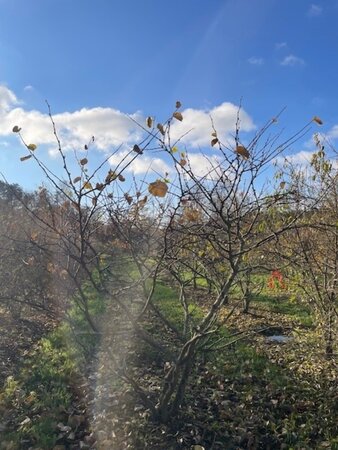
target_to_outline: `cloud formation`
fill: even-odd
[[[287,56],[279,63],[283,66],[301,66],[305,64],[305,62],[303,59],[292,54],[291,54]]]
[[[311,4],[308,10],[307,15],[310,17],[317,17],[321,15],[323,11],[323,8],[319,5],[315,4]]]
[[[225,102],[220,105],[210,109],[187,109],[182,111],[184,120],[181,122],[175,121],[171,129],[171,137],[172,141],[181,139],[184,144],[193,148],[205,147],[206,146],[210,147],[211,133],[213,132],[212,123],[217,131],[218,137],[224,142],[231,137],[235,130],[235,126],[239,107],[229,102]],[[247,132],[253,131],[255,127],[253,120],[242,108],[240,114],[240,127],[242,131]]]
[[[116,164],[117,158],[125,156],[128,148],[141,141],[145,133],[137,123],[144,124],[146,119],[140,111],[129,114],[110,107],[95,107],[93,108],[84,108],[71,112],[62,112],[52,116],[64,151],[83,149],[85,144],[89,142],[92,136],[95,136],[95,149],[108,154],[121,146],[121,151],[109,160],[112,165]],[[236,121],[239,107],[229,102],[225,102],[220,105],[209,109],[188,109],[182,110],[183,122],[173,120],[171,127],[171,144],[179,140],[179,148],[185,147],[195,149],[201,147],[210,149],[211,134],[213,130],[212,121],[220,139],[224,142],[230,139],[235,130]],[[0,137],[7,137],[12,135],[12,128],[16,125],[22,128],[23,135],[27,143],[35,143],[38,147],[45,146],[52,157],[58,152],[51,122],[47,112],[41,112],[37,110],[28,110],[23,107],[14,93],[8,87],[0,85]],[[128,170],[136,174],[144,173],[150,169],[162,173],[168,171],[168,164],[159,157],[154,158],[145,154],[134,162]],[[245,132],[254,130],[255,126],[250,116],[242,109],[240,113],[240,122],[241,130]],[[202,160],[193,155],[191,161],[199,167]]]
[[[264,59],[262,58],[250,57],[248,60],[248,62],[252,65],[263,65],[264,63]]]

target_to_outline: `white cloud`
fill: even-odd
[[[283,59],[280,64],[283,66],[301,66],[305,64],[305,62],[303,59],[296,56],[292,54],[290,54]]]
[[[264,59],[262,58],[250,57],[248,60],[249,63],[253,65],[263,65],[264,63]]]
[[[31,85],[26,85],[23,90],[26,91],[30,91],[34,90],[34,87]]]
[[[72,112],[63,112],[53,116],[64,150],[75,149],[81,149],[90,140],[91,136],[95,136],[95,145],[97,149],[105,151],[123,144],[134,143],[140,139],[142,131],[126,114],[118,110],[111,108],[96,107],[91,109],[85,108]],[[4,86],[0,86],[0,136],[7,136],[12,134],[12,129],[14,125],[21,127],[26,142],[33,142],[39,145],[48,145],[52,154],[56,147],[51,121],[48,114],[35,110],[27,110],[17,106],[19,102],[13,92]],[[141,114],[137,112],[130,115],[134,120],[142,122],[143,118]]]
[[[90,141],[91,136],[95,136],[95,149],[108,153],[121,146],[121,151],[125,151],[144,137],[144,132],[131,118],[141,124],[145,124],[145,118],[139,111],[129,115],[123,112],[112,108],[94,107],[96,108],[84,108],[71,112],[63,112],[53,115],[57,130],[64,151],[83,149],[84,145]],[[212,128],[211,117],[221,142],[228,142],[235,131],[238,110],[238,106],[232,103],[226,102],[210,109],[187,109],[182,111],[183,117],[183,123],[173,119],[171,127],[171,144],[183,137],[182,144],[195,148],[202,146],[210,148]],[[28,110],[21,106],[15,94],[8,88],[0,85],[0,137],[12,136],[12,128],[16,125],[22,128],[22,133],[27,143],[34,143],[39,146],[46,145],[51,156],[55,156],[57,148],[50,119],[47,112],[41,112],[37,110]],[[146,154],[136,160],[129,169],[135,173],[144,173],[151,164],[151,169],[161,172],[168,171],[168,166],[161,158],[151,158]],[[255,126],[252,119],[242,108],[240,114],[240,125],[241,131],[246,132],[254,130]],[[115,164],[116,159],[114,156],[110,163]]]
[[[275,45],[275,49],[278,50],[283,49],[281,48],[285,48],[287,47],[287,43],[285,42],[279,42],[281,43],[276,43]]]
[[[305,165],[311,162],[312,157],[314,153],[314,151],[308,151],[302,150],[300,152],[286,156],[286,159],[290,162],[294,164]],[[281,157],[281,159],[283,159],[284,160],[285,159]]]
[[[17,105],[19,102],[17,98],[13,92],[5,86],[1,85],[0,86],[0,116],[4,113],[6,113],[9,109],[15,105]]]
[[[179,139],[183,136],[181,140],[184,144],[190,145],[192,147],[197,147],[210,146],[212,127],[211,117],[220,140],[224,142],[227,138],[228,140],[235,131],[235,127],[238,111],[238,107],[232,103],[226,102],[209,110],[189,109],[182,111],[183,117],[183,122],[175,121],[171,128],[171,136],[172,142]],[[240,115],[240,126],[242,131],[246,132],[254,130],[255,126],[250,116],[241,108]]]
[[[157,173],[163,176],[165,173],[169,173],[173,170],[169,166],[163,159],[156,157],[154,158],[144,154],[139,156],[127,167],[126,171],[139,175],[147,173],[148,171]],[[131,153],[127,150],[123,150],[118,152],[109,158],[110,165],[114,168],[124,159],[124,163],[123,166],[132,159],[136,155],[133,153]]]
[[[220,166],[221,160],[220,156],[215,155],[207,156],[201,153],[196,154],[196,153],[190,154],[186,157],[188,157],[188,163],[193,172],[195,176],[210,178],[208,179],[218,178],[221,172]]]
[[[323,8],[319,5],[315,4],[311,4],[309,9],[308,10],[307,15],[310,17],[317,17],[321,15],[323,11]]]

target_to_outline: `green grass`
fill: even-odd
[[[309,327],[313,325],[313,317],[309,308],[295,300],[286,295],[279,295],[277,296],[270,293],[264,293],[254,296],[252,301],[252,305],[255,306],[263,305],[273,312],[282,314],[287,315],[293,318],[298,320],[302,325]]]
[[[69,313],[72,320],[72,327],[68,322],[64,322],[40,341],[36,347],[25,360],[17,376],[8,378],[0,394],[0,413],[10,411],[11,419],[13,426],[0,437],[0,442],[10,442],[13,449],[25,448],[22,443],[26,441],[42,449],[51,449],[55,445],[59,432],[56,426],[64,417],[64,412],[71,406],[72,400],[71,384],[73,379],[79,375],[85,364],[87,356],[93,353],[99,337],[92,333],[88,323],[79,309],[75,304]],[[104,312],[105,307],[103,298],[99,296],[95,290],[87,285],[84,289],[89,299],[89,310],[95,318]],[[76,341],[74,337],[74,331],[76,335]],[[31,419],[24,422],[27,418]]]

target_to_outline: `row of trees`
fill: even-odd
[[[11,188],[18,213],[27,225],[14,240],[23,241],[31,253],[25,255],[23,266],[16,259],[12,264],[31,270],[30,283],[36,288],[35,276],[42,283],[41,270],[45,274],[54,296],[63,296],[77,303],[94,333],[99,333],[99,327],[90,313],[89,300],[83,287],[84,280],[115,302],[138,336],[170,362],[163,373],[162,385],[156,397],[147,391],[141,380],[135,379],[121,367],[120,375],[132,384],[155,417],[163,422],[176,415],[184,399],[186,387],[199,355],[225,349],[227,344],[219,339],[220,313],[236,291],[242,289],[247,312],[256,274],[278,269],[283,271],[291,289],[313,309],[323,330],[327,356],[333,355],[337,314],[337,224],[338,217],[337,170],[317,137],[318,150],[307,168],[296,168],[286,161],[273,178],[273,162],[281,161],[285,151],[309,131],[314,122],[321,122],[317,117],[297,133],[283,141],[270,132],[276,121],[272,119],[245,146],[241,140],[239,113],[232,144],[224,143],[210,122],[210,142],[219,155],[216,162],[205,155],[207,173],[202,177],[195,172],[186,151],[178,151],[179,142],[172,141],[170,132],[172,121],[184,119],[178,101],[175,110],[167,122],[155,124],[149,116],[144,127],[144,140],[133,147],[114,168],[104,168],[109,159],[89,173],[88,164],[93,137],[84,149],[86,155],[78,160],[79,173],[72,175],[51,115],[51,125],[55,136],[64,170],[64,178],[60,178],[42,163],[35,144],[26,143],[19,127],[14,127],[29,153],[23,160],[32,159],[40,166],[49,185],[29,198]],[[174,174],[171,180],[159,176],[137,182],[124,179],[126,170],[133,160],[160,151],[171,162]],[[170,322],[154,299],[155,287],[164,280],[176,288],[178,304],[182,314],[182,326]],[[112,291],[112,284],[104,282],[111,265],[132,265],[134,275],[129,284]],[[203,278],[210,300],[202,318],[193,314],[193,307],[198,301],[196,282]],[[143,293],[143,301],[136,306],[121,301],[120,291],[136,287]],[[163,336],[153,335],[145,325],[145,317],[149,314],[162,324]],[[38,292],[31,293],[25,288],[25,298],[43,299],[45,295]],[[168,335],[178,343],[174,351],[168,344]]]

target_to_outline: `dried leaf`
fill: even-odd
[[[20,161],[22,162],[27,160],[31,158],[33,156],[31,155],[25,155],[27,156],[20,157]]]
[[[125,177],[124,176],[120,174],[118,177],[119,181],[124,182],[125,181]]]
[[[84,145],[84,149],[87,150],[88,150],[88,145],[86,145],[88,144]]]
[[[217,137],[217,133],[215,131],[211,133],[212,138],[213,137]]]
[[[78,176],[74,178],[73,181],[74,184],[79,182],[81,180],[81,176]]]
[[[250,153],[248,151],[245,147],[241,145],[237,145],[236,148],[236,150],[237,154],[241,155],[244,159],[248,159],[250,157]]]
[[[139,154],[143,154],[143,151],[136,143],[133,148],[133,151]]]
[[[150,117],[147,117],[146,122],[148,127],[151,128],[152,128],[153,122],[153,121],[152,117],[148,116]]]
[[[19,133],[21,130],[21,128],[17,126],[14,126],[12,130],[12,132],[17,133]]]
[[[133,199],[127,192],[126,194],[125,192],[124,197],[129,205],[132,203]]]
[[[188,162],[184,159],[181,159],[179,163],[183,168],[187,163]]]
[[[178,109],[182,106],[180,101],[176,101],[176,109]]]
[[[182,113],[181,113],[177,111],[173,113],[173,117],[177,120],[179,121],[183,121],[183,117]]]
[[[92,184],[88,181],[82,186],[86,189],[90,190],[94,189],[93,188]]]
[[[80,164],[83,166],[87,164],[88,163],[88,159],[86,158],[84,158],[80,160]]]
[[[165,197],[166,193],[167,195],[168,188],[167,184],[164,182],[160,180],[157,180],[157,181],[150,183],[148,187],[148,191],[154,196],[161,197]]]
[[[104,189],[104,185],[101,183],[96,183],[95,189],[100,190],[98,191],[102,191]]]
[[[35,151],[37,147],[37,145],[30,143],[32,144],[27,145],[27,148],[32,151]]]
[[[105,179],[105,182],[109,184],[110,182],[114,181],[117,177],[116,173],[110,169],[108,172],[108,173]]]
[[[283,189],[285,188],[286,182],[284,181],[283,180],[280,184],[280,188]]]
[[[157,128],[163,136],[165,135],[165,131],[163,125],[159,123],[157,124]]]
[[[218,143],[219,141],[217,137],[213,138],[211,141],[211,145],[212,147]]]
[[[314,116],[312,120],[318,124],[319,125],[323,125],[323,121],[317,116]]]

